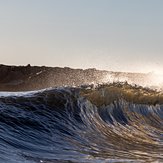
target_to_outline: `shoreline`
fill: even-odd
[[[147,81],[150,83],[151,74],[139,73],[116,72],[111,71],[99,70],[98,70],[94,68],[86,69],[75,69],[67,67],[61,68],[62,67],[57,67],[35,66],[30,66],[30,64],[26,65],[28,66],[16,66],[0,65],[0,91],[30,91],[43,89],[51,87],[74,86],[79,86],[83,85],[92,84],[104,83],[114,79],[118,81],[126,81],[132,83],[132,82],[136,84],[139,83],[143,83]]]

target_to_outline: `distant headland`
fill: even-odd
[[[29,64],[25,66],[14,66],[2,65],[1,63],[0,68],[0,91],[26,91],[37,90],[46,88],[51,87],[74,86],[77,86],[91,84],[101,83],[109,81],[129,81],[132,83],[140,83],[140,84],[147,81],[150,82],[150,74],[136,73],[118,72],[98,70],[94,68],[86,69],[74,69],[67,67],[62,68],[60,67],[56,67],[36,66],[32,66]]]

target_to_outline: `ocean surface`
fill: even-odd
[[[136,86],[130,86],[132,90],[127,96],[122,96],[122,92],[117,90],[117,86],[112,85],[112,90],[116,87],[114,91],[109,90],[107,85],[102,86],[102,90],[99,97],[98,88],[93,86],[87,87],[88,86],[69,88],[71,87],[54,88],[30,92],[0,92],[0,163],[80,163],[111,163],[144,162],[151,163],[163,162],[163,105],[158,98],[158,94],[147,89],[143,95],[144,99],[138,99],[140,92]],[[123,87],[123,91],[129,92],[129,88]],[[148,91],[151,95],[146,95]],[[137,95],[132,96],[133,92]],[[121,84],[121,89],[124,84]],[[153,103],[152,99],[155,99]]]

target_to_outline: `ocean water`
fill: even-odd
[[[160,96],[156,93],[147,89],[138,88],[134,86],[130,86],[130,89],[122,86],[126,84],[121,84],[120,89],[127,93],[122,95],[121,91],[117,90],[117,85],[112,84],[109,90],[107,85],[102,86],[102,91],[98,95],[99,88],[90,87],[62,88],[57,88],[31,92],[18,93],[0,92],[0,163],[55,163],[59,162],[64,163],[75,163],[79,162],[88,163],[101,163],[142,162],[163,162],[163,105]],[[144,94],[141,99],[137,98]]]

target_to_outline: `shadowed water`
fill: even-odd
[[[133,101],[134,95],[131,96],[131,90],[132,88],[134,93],[137,89],[130,87],[130,98],[124,92],[122,96],[116,96],[116,99],[109,95],[109,91],[113,95],[121,92],[110,91],[107,86],[103,86],[104,92],[99,96],[96,89],[92,88],[65,88],[46,90],[32,93],[3,95],[0,98],[0,162],[9,163],[37,163],[41,162],[45,163],[66,162],[86,162],[90,163],[97,162],[97,163],[106,162],[163,162],[163,106],[157,98],[158,98],[158,93],[146,90],[155,100],[150,103],[142,99]],[[103,96],[102,100],[96,101],[95,101]],[[97,97],[92,99],[92,95]],[[123,90],[127,88],[123,86]]]

